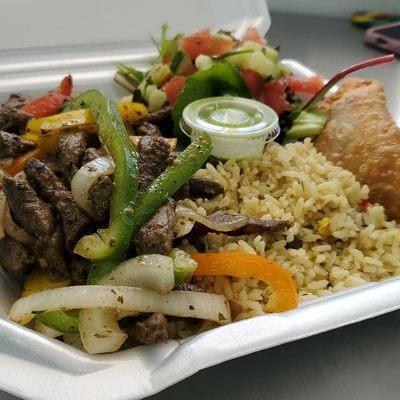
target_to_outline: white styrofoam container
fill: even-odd
[[[109,355],[91,356],[54,339],[47,338],[33,331],[10,322],[6,313],[19,294],[18,286],[0,270],[0,389],[27,399],[47,400],[88,399],[105,400],[139,399],[157,392],[205,368],[233,358],[349,324],[400,308],[400,277],[375,284],[369,284],[352,290],[311,301],[290,312],[268,315],[232,324],[183,340],[132,349]],[[78,35],[72,35],[71,43],[63,32],[56,31],[53,36],[39,31],[36,37],[12,38],[14,50],[0,41],[0,99],[5,99],[11,91],[20,91],[34,96],[54,87],[66,73],[72,73],[76,87],[80,90],[96,87],[116,99],[126,94],[112,80],[114,69],[110,62],[121,61],[143,68],[154,54],[148,42],[139,33],[154,31],[165,19],[162,15],[172,15],[169,9],[162,6],[163,1],[149,0],[140,4],[149,11],[159,4],[161,14],[151,15],[154,23],[139,21],[142,29],[135,37],[139,39],[132,42],[120,41],[127,36],[125,27],[120,27],[110,40],[104,40],[103,32],[97,36],[89,32],[81,42]],[[185,5],[196,12],[197,19],[169,21],[176,31],[189,31],[206,26],[243,30],[248,24],[256,24],[262,32],[266,32],[270,23],[264,0],[230,1],[216,0],[202,3],[200,9],[196,0],[186,0]],[[298,76],[309,76],[313,72],[292,59],[284,62]],[[4,1],[2,12],[30,3],[23,0]],[[98,1],[99,19],[103,25],[106,20],[102,7],[103,1]],[[13,24],[6,18],[0,25],[0,37],[4,37],[2,27]],[[79,21],[75,24],[78,32],[85,28]],[[26,15],[38,17],[38,10],[33,10]],[[176,7],[183,0],[168,0]],[[43,0],[44,3],[54,8],[54,2]],[[30,31],[36,30],[31,21],[28,27]],[[91,28],[96,29],[96,22],[90,21]],[[78,2],[83,8],[87,6],[86,2]],[[38,2],[31,2],[31,7],[37,7]],[[80,45],[64,46],[76,42]],[[124,0],[119,3],[129,6]],[[44,44],[51,47],[36,47]]]

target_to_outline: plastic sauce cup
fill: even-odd
[[[274,110],[260,102],[246,98],[234,97],[213,97],[199,100],[190,104],[184,109],[180,125],[183,132],[193,140],[203,134],[207,134],[211,137],[213,148],[211,155],[221,159],[240,159],[252,157],[262,154],[265,144],[277,137],[280,131],[278,116]]]

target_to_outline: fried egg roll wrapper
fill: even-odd
[[[329,118],[322,133],[317,139],[315,143],[317,149],[326,155],[327,159],[340,166],[354,173],[358,181],[369,186],[370,190],[370,201],[384,206],[388,217],[400,223],[400,198],[399,194],[400,182],[400,131],[391,117],[388,110],[383,88],[380,82],[373,80],[366,80],[355,78],[350,78],[342,85],[338,91],[328,98],[321,105],[321,109],[329,111]]]

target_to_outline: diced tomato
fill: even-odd
[[[176,102],[180,94],[184,87],[186,78],[183,76],[174,76],[163,86],[163,90],[164,90],[167,96],[170,105],[174,105]]]
[[[261,99],[265,104],[269,106],[273,109],[279,114],[290,110],[290,105],[287,99],[287,96],[285,90],[287,85],[283,81],[277,80],[277,81],[265,83],[262,88]]]
[[[294,92],[302,92],[314,94],[318,92],[324,85],[324,79],[320,76],[316,75],[309,78],[300,78],[290,77],[286,78],[286,82],[289,88]]]
[[[361,200],[358,204],[358,205],[361,210],[361,211],[365,212],[367,209],[371,204],[371,203],[368,199],[365,199]]]
[[[241,72],[254,98],[258,98],[260,95],[263,88],[264,80],[261,75],[257,72],[251,69],[246,68],[242,68]]]
[[[267,43],[266,39],[260,35],[255,27],[249,27],[246,31],[242,38],[241,37],[242,42],[246,41],[250,41],[264,45],[268,44]]]
[[[72,94],[73,83],[72,82],[72,77],[73,76],[69,75],[62,79],[59,89],[58,90],[58,91],[63,94],[67,96],[71,96]]]
[[[191,75],[197,71],[197,69],[195,65],[191,63],[180,73],[181,76],[185,76],[186,77]]]
[[[49,116],[56,114],[61,111],[62,104],[66,101],[71,99],[72,89],[72,77],[69,75],[63,79],[57,91],[48,94],[44,96],[38,98],[25,105],[22,109],[25,113],[32,115],[37,118]]]
[[[232,40],[225,39],[217,37],[211,35],[207,29],[196,32],[192,35],[182,38],[181,43],[182,48],[188,55],[192,60],[196,60],[197,56],[201,54],[210,56],[215,55],[220,55],[230,51],[234,47],[236,43]]]

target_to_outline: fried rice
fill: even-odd
[[[368,187],[358,183],[352,173],[328,162],[324,156],[316,150],[309,138],[302,142],[292,143],[284,146],[274,143],[269,144],[260,158],[240,161],[231,160],[214,166],[209,164],[195,175],[217,181],[225,187],[225,193],[211,200],[183,201],[184,205],[206,215],[219,211],[238,212],[263,219],[283,219],[292,222],[293,226],[286,232],[278,234],[247,235],[233,238],[223,234],[210,233],[203,239],[207,252],[243,252],[264,256],[282,265],[293,277],[297,285],[300,302],[348,289],[355,286],[385,279],[400,274],[400,229],[394,221],[388,221],[382,206],[368,203]],[[200,277],[196,283],[208,292],[225,295],[230,302],[234,320],[239,320],[263,314],[270,292],[265,283],[256,279],[238,279],[227,277]],[[183,242],[182,247],[193,252],[194,248]],[[294,240],[301,245],[299,249],[291,248]]]

